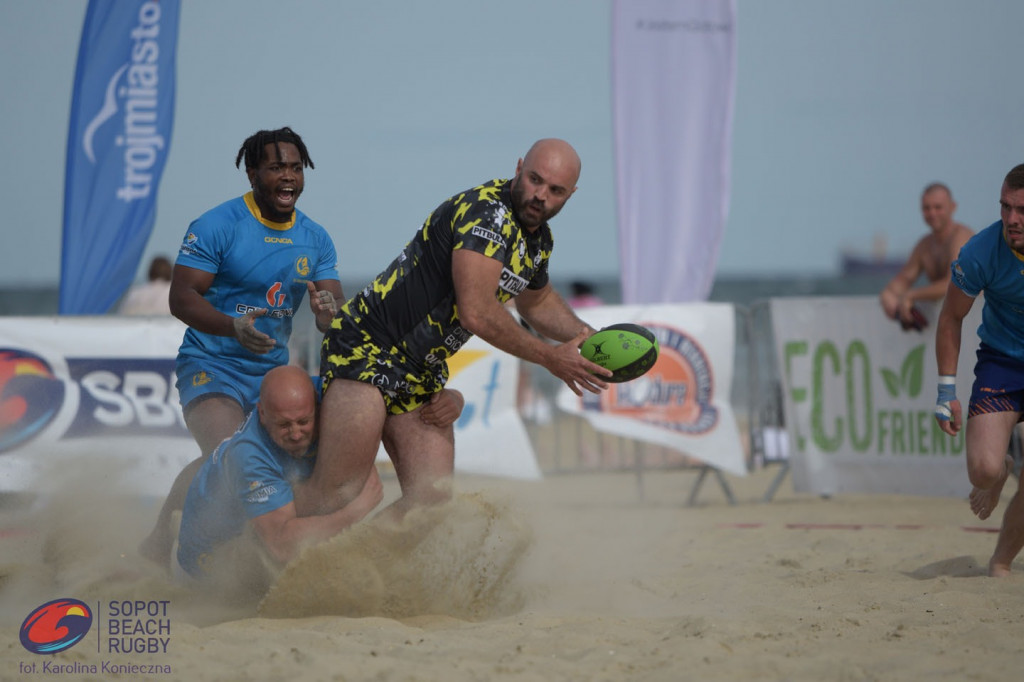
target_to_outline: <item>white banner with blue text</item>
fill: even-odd
[[[610,385],[609,389],[598,395],[585,392],[581,399],[564,386],[558,397],[559,408],[586,418],[595,430],[670,448],[723,471],[740,476],[747,474],[743,447],[730,401],[733,373],[735,338],[735,311],[731,304],[694,303],[690,304],[631,306],[604,306],[584,309],[578,314],[595,329],[618,323],[635,323],[651,330],[659,343],[659,357],[650,371],[635,380]]]
[[[174,318],[81,317],[0,317],[0,490],[45,492],[46,482],[57,471],[62,477],[97,478],[123,494],[164,496],[182,467],[200,454],[183,421],[175,381],[174,364],[185,326]],[[459,389],[466,399],[463,413],[455,426],[456,472],[537,479],[540,475],[531,444],[514,406],[518,360],[475,339],[452,358],[450,387]]]

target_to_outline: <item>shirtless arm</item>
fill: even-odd
[[[904,266],[890,281],[880,294],[880,302],[887,316],[895,320],[900,320],[902,303],[905,297],[923,270],[922,262],[923,242],[918,242]],[[906,311],[909,312],[909,305]]]
[[[596,393],[608,387],[600,376],[610,376],[611,372],[582,357],[577,350],[591,331],[585,324],[579,328],[576,336],[557,346],[551,346],[524,329],[498,301],[495,296],[503,266],[501,262],[478,253],[461,249],[453,252],[452,271],[459,318],[463,327],[498,348],[520,358],[540,365],[567,384],[579,396],[583,389]]]

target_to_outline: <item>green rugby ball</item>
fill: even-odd
[[[621,323],[604,327],[584,341],[580,351],[582,356],[598,365],[613,371],[613,377],[600,377],[610,383],[621,383],[640,377],[652,368],[658,357],[659,347],[654,334],[647,328],[631,323]]]

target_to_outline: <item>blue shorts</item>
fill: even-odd
[[[1001,353],[982,343],[977,352],[977,362],[975,366],[975,381],[972,388],[968,411],[968,418],[981,414],[1001,412],[1017,412],[1024,416],[1024,362]]]
[[[176,365],[176,385],[179,395],[179,402],[186,412],[190,404],[198,399],[217,394],[223,395],[236,401],[246,414],[253,408],[258,400],[263,375],[244,374],[226,365],[209,360],[200,361],[192,358],[179,356]]]

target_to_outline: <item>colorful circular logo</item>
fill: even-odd
[[[717,425],[719,417],[718,410],[713,404],[714,384],[711,363],[706,353],[696,340],[685,332],[659,323],[644,323],[654,334],[660,349],[656,362],[646,374],[629,382],[611,385],[608,390],[598,395],[584,394],[583,408],[635,419],[687,435],[697,435],[708,432]]]
[[[55,416],[63,403],[65,391],[64,382],[55,376],[49,364],[39,356],[21,350],[9,349],[0,349],[0,453],[15,448],[39,434]]]
[[[20,629],[20,640],[25,649],[36,654],[53,654],[69,649],[80,641],[89,632],[93,619],[92,609],[82,601],[69,598],[62,598],[43,604],[28,614]]]

